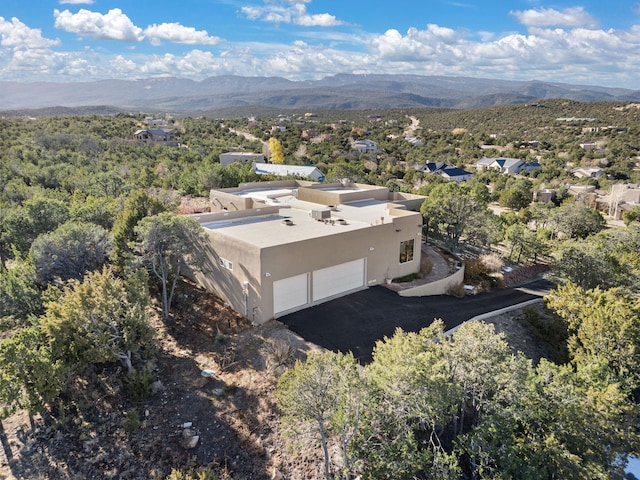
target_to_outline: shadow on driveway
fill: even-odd
[[[372,351],[376,341],[392,335],[398,327],[406,331],[417,331],[430,325],[434,319],[439,318],[445,322],[447,331],[476,316],[543,296],[551,284],[545,281],[538,281],[527,285],[526,288],[507,288],[462,298],[456,298],[451,296],[403,297],[384,287],[377,286],[278,318],[292,330],[305,339],[329,350],[346,352],[351,351],[356,359],[365,364],[372,360]]]

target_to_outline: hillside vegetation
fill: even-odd
[[[165,145],[135,141],[133,133],[152,124],[144,114],[13,117],[0,119],[0,357],[0,478],[292,478],[552,479],[622,478],[626,457],[639,454],[640,342],[640,209],[629,206],[616,221],[609,191],[618,184],[640,184],[640,106],[632,104],[549,99],[526,104],[464,110],[424,108],[378,110],[268,110],[247,107],[223,116],[169,116],[163,119],[176,141]],[[508,318],[528,340],[510,338],[482,323],[468,323],[448,337],[437,320],[420,332],[400,332],[377,343],[371,364],[359,366],[348,352],[322,352],[289,334],[277,321],[256,328],[205,291],[181,278],[184,266],[199,269],[197,250],[203,232],[195,220],[182,214],[206,209],[209,190],[275,178],[257,175],[249,164],[220,165],[221,152],[248,150],[285,163],[316,165],[329,181],[369,183],[423,195],[424,236],[432,243],[466,258],[466,282],[482,290],[500,287],[504,273],[522,267],[551,271],[559,286],[546,298],[544,308],[527,310]],[[476,170],[476,162],[484,157],[513,157],[537,168],[516,175]],[[467,183],[450,182],[423,169],[426,162],[443,162],[475,173]],[[352,143],[365,138],[376,143],[377,152],[358,153]],[[577,179],[572,169],[598,168],[599,176]],[[532,201],[542,189],[554,192],[547,202]]]

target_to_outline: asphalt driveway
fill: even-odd
[[[451,296],[403,297],[385,287],[377,286],[278,318],[293,331],[306,340],[333,351],[351,352],[362,363],[370,362],[373,348],[377,340],[392,335],[398,326],[406,331],[417,331],[431,324],[435,318],[444,320],[447,331],[478,315],[541,297],[550,286],[549,282],[541,280],[520,288],[507,288],[465,297],[460,299]]]

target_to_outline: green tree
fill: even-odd
[[[133,369],[132,354],[152,344],[153,330],[147,320],[147,310],[149,298],[145,277],[141,277],[139,272],[131,275],[126,282],[113,276],[109,270],[105,268],[103,270],[89,273],[81,283],[77,281],[65,289],[63,295],[57,302],[49,304],[47,311],[40,324],[56,358],[64,362],[72,371],[79,372],[88,364],[121,361],[130,373]]]
[[[509,209],[517,211],[529,206],[533,197],[531,191],[525,191],[518,188],[509,188],[511,189],[501,191],[498,201],[502,207],[511,208]]]
[[[37,236],[41,234],[50,232],[69,219],[69,210],[65,203],[54,198],[35,197],[27,200],[19,207],[10,209],[2,214],[2,231],[3,243],[16,249],[22,254],[26,254]]]
[[[88,272],[98,269],[106,262],[112,248],[112,241],[108,231],[97,225],[87,223],[69,222],[62,225],[52,232],[39,236],[33,243],[29,254],[34,266],[38,282],[45,285],[56,279],[63,281],[82,278]]]
[[[353,423],[357,421],[360,414],[359,409],[360,405],[357,398],[360,380],[357,366],[352,355],[328,352],[322,353],[311,352],[305,362],[298,361],[279,378],[277,394],[278,404],[285,414],[283,421],[290,427],[297,430],[310,423],[315,425],[314,430],[319,436],[324,456],[324,464],[325,476],[327,480],[331,478],[330,468],[331,464],[328,446],[328,436],[330,431],[334,430],[340,435],[345,468],[349,469],[350,463],[348,453],[349,446],[352,436]]]
[[[629,387],[628,392],[640,387],[640,301],[616,288],[606,290],[596,289],[585,289],[570,282],[554,289],[546,299],[547,305],[557,314],[566,321],[569,335],[568,347],[574,363],[578,366],[587,366],[592,362],[605,364],[612,370],[620,383]]]
[[[136,190],[126,199],[123,209],[118,215],[114,223],[112,231],[114,244],[114,259],[119,268],[123,268],[126,264],[131,252],[129,245],[135,238],[135,234],[134,230],[139,221],[148,216],[155,215],[166,210],[165,205],[159,200],[150,196],[143,190]]]
[[[17,261],[8,269],[0,270],[0,331],[14,327],[18,325],[25,325],[31,316],[36,316],[42,313],[42,302],[41,293],[36,283],[36,276],[35,271],[31,265],[22,261]]]
[[[579,201],[564,204],[554,211],[551,222],[554,226],[556,231],[562,233],[569,238],[585,238],[590,235],[599,232],[605,228],[606,222],[600,213]]]
[[[543,359],[533,372],[519,383],[517,397],[502,410],[502,415],[494,416],[491,423],[486,423],[474,440],[490,452],[481,478],[495,478],[542,479],[557,478],[577,480],[588,478],[623,478],[623,466],[625,457],[637,447],[637,436],[633,431],[634,409],[625,393],[614,383],[595,381],[569,365],[557,366]]]
[[[452,248],[458,248],[461,237],[465,235],[474,236],[473,226],[487,226],[487,208],[485,203],[461,184],[454,182],[448,182],[433,186],[430,190],[426,199],[423,203],[420,210],[425,220],[425,225],[430,233],[443,237]]]
[[[509,260],[513,260],[516,254],[515,261],[519,263],[522,258],[536,261],[539,256],[544,255],[547,251],[547,246],[546,241],[526,226],[520,223],[515,223],[506,229],[504,238],[510,247],[509,256]]]
[[[115,199],[89,196],[85,198],[78,198],[74,196],[71,207],[70,212],[71,219],[76,221],[95,224],[100,226],[106,230],[111,230],[115,221],[117,208],[117,203]]]
[[[329,166],[326,177],[326,182],[339,182],[345,180],[356,183],[364,181],[366,175],[365,174],[364,167],[361,162],[353,161],[349,162],[341,161],[336,161]]]
[[[636,222],[640,221],[640,206],[636,206],[628,210],[623,211],[622,217],[624,224],[628,227],[632,222]]]
[[[451,454],[450,433],[449,428],[456,399],[460,396],[459,386],[450,381],[445,371],[444,332],[444,323],[436,320],[432,325],[416,333],[397,330],[393,336],[377,342],[373,354],[373,362],[366,367],[366,377],[370,385],[370,392],[366,400],[362,431],[356,442],[355,448],[363,465],[363,477],[368,479],[385,478],[413,478],[422,474],[431,478],[455,478],[459,471],[457,460]]]
[[[67,373],[64,363],[56,359],[49,344],[38,326],[26,327],[9,338],[0,341],[0,406],[3,413],[0,418],[21,409],[26,409],[29,414],[33,425],[32,415],[43,411],[51,402],[57,398],[63,388]]]
[[[194,219],[189,217],[180,216],[167,212],[142,219],[135,229],[137,240],[134,244],[134,249],[142,263],[161,283],[161,298],[163,318],[168,321],[176,284],[182,273],[188,268],[195,270],[201,269],[205,259],[201,255],[201,245],[208,240],[201,225]]]
[[[628,264],[622,264],[619,259],[619,255],[606,249],[599,247],[597,243],[589,240],[567,240],[561,244],[559,249],[555,254],[555,260],[552,265],[552,270],[565,279],[578,285],[583,288],[588,289],[599,287],[608,288],[619,286],[626,286],[633,287],[633,281],[635,277],[631,271]]]

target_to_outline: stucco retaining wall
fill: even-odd
[[[401,296],[409,297],[428,296],[446,294],[450,287],[463,283],[464,279],[464,274],[465,268],[463,264],[459,270],[453,274],[443,279],[397,292]]]

